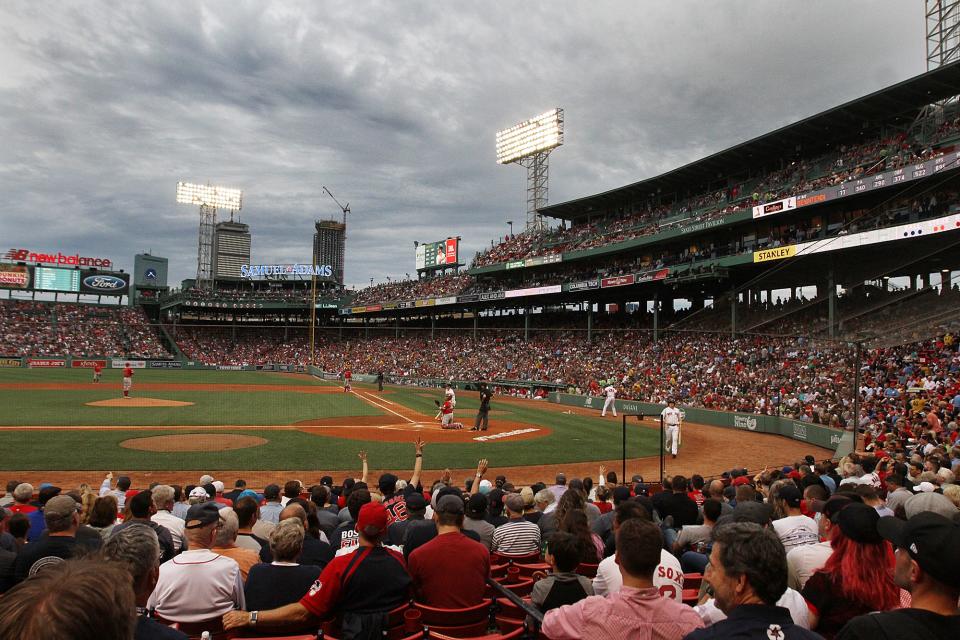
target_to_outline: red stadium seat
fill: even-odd
[[[493,552],[490,556],[491,565],[497,565],[513,563],[538,563],[542,562],[542,558],[539,552],[538,553],[519,556],[511,556]]]
[[[411,632],[406,626],[406,615],[410,608],[409,603],[404,603],[388,613],[388,640],[398,640]],[[335,640],[340,634],[340,619],[336,618],[324,622],[322,628],[325,640]]]
[[[519,639],[523,634],[524,630],[522,626],[505,634],[497,633],[479,636],[464,637],[460,636],[451,636],[435,631],[432,628],[426,636],[416,636],[405,640],[413,640],[418,637],[421,638],[427,638],[433,640],[512,640]]]
[[[495,564],[491,563],[490,572],[490,577],[495,579],[499,579],[504,578],[507,574],[508,569],[511,565],[509,563],[499,564]]]
[[[512,566],[519,568],[519,576],[523,578],[532,578],[536,572],[543,572],[547,573],[551,570],[551,566],[546,563],[540,563],[522,564],[518,563]],[[498,576],[491,576],[496,579]]]
[[[525,597],[530,595],[535,581],[533,578],[527,578],[513,583],[502,581],[497,581],[501,586],[509,590],[519,597]],[[485,597],[492,598],[498,597],[499,593],[488,583],[485,593]]]
[[[465,638],[475,636],[480,636],[487,631],[492,600],[485,600],[479,604],[472,607],[457,609],[448,609],[432,607],[419,603],[414,602],[412,607],[421,612],[421,624],[436,632],[459,638]]]
[[[685,589],[694,589],[699,590],[703,579],[703,574],[699,573],[688,573],[684,575],[684,580],[683,584]]]

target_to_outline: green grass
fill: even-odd
[[[236,469],[261,470],[316,469],[344,470],[357,468],[356,451],[366,448],[372,468],[404,469],[413,466],[412,444],[354,440],[309,434],[291,430],[239,429],[204,431],[203,425],[284,425],[313,418],[383,414],[373,406],[347,394],[308,394],[284,391],[282,385],[329,384],[275,374],[251,372],[184,371],[137,371],[136,383],[167,382],[190,384],[265,384],[281,388],[255,392],[153,391],[134,392],[150,397],[195,402],[195,406],[175,408],[99,408],[83,406],[90,400],[117,397],[116,387],[73,391],[0,390],[0,425],[157,425],[197,425],[196,433],[234,433],[261,436],[270,443],[250,449],[180,453],[158,453],[124,449],[118,444],[128,438],[171,434],[161,430],[114,431],[0,430],[0,470],[75,470],[98,469],[151,470],[199,470]],[[494,399],[492,420],[516,421],[549,428],[552,434],[536,439],[441,444],[432,442],[424,450],[427,468],[470,468],[483,456],[500,466],[523,466],[614,459],[621,455],[621,422],[607,418],[571,415],[545,409],[537,403],[503,404]],[[0,382],[88,382],[91,372],[22,370],[0,370]],[[434,398],[441,398],[441,391],[405,387],[383,397],[429,416],[435,414]],[[628,422],[628,458],[655,454],[659,441],[658,432]],[[473,398],[458,397],[457,418],[471,425],[479,401]],[[119,371],[105,371],[105,384],[118,385]],[[354,385],[361,390],[373,387]]]

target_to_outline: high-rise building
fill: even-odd
[[[317,265],[330,265],[332,270],[332,277],[341,287],[344,282],[345,234],[346,224],[332,220],[316,220],[313,247],[313,257]]]
[[[251,235],[247,224],[231,221],[218,223],[215,228],[213,248],[213,271],[214,279],[239,279],[241,275],[241,265],[250,264],[251,244]]]

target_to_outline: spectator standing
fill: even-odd
[[[707,640],[726,638],[771,638],[779,640],[820,640],[820,636],[795,624],[788,610],[776,604],[787,588],[786,558],[783,546],[774,532],[756,523],[738,522],[717,527],[714,532],[714,543],[704,579],[713,590],[716,605],[727,617],[708,627],[689,634],[683,640]]]
[[[483,599],[490,570],[489,552],[482,544],[467,537],[461,531],[464,519],[464,503],[461,497],[454,495],[444,495],[438,502],[433,518],[437,528],[437,536],[415,549],[408,557],[408,570],[413,580],[414,591],[417,601],[430,606],[446,608],[465,608],[479,604]]]
[[[406,519],[393,522],[388,528],[388,532],[386,543],[393,546],[402,547],[405,543],[407,530],[410,525],[415,522],[423,522],[425,517],[427,502],[423,495],[417,492],[409,494],[405,499],[406,509]]]
[[[678,639],[704,625],[692,609],[674,600],[661,597],[653,582],[653,574],[660,561],[663,539],[658,526],[635,518],[622,524],[617,533],[617,562],[622,573],[623,586],[617,594],[608,596],[591,596],[571,605],[562,606],[547,613],[543,620],[542,633],[552,640],[579,640],[583,638],[601,638],[612,640],[640,637],[655,639]]]

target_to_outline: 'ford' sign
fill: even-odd
[[[127,286],[126,281],[118,277],[106,275],[94,275],[84,278],[82,281],[84,287],[98,291],[112,292],[124,289]]]

